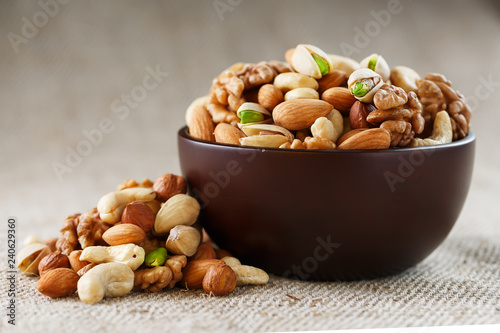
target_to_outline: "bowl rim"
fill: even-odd
[[[371,153],[375,154],[380,153],[389,153],[396,154],[400,152],[431,150],[437,150],[457,147],[469,144],[476,140],[476,136],[474,132],[470,130],[468,134],[465,138],[445,144],[428,146],[398,148],[378,149],[365,149],[341,150],[337,149],[319,150],[295,149],[287,149],[275,148],[259,147],[245,146],[221,143],[205,140],[195,138],[189,135],[187,126],[183,126],[178,131],[178,137],[186,140],[195,142],[199,144],[208,146],[239,150],[239,149],[267,151],[277,151],[283,153],[306,153],[317,154],[326,153],[330,154],[349,153],[365,153],[363,154]]]

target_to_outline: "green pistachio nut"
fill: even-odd
[[[167,259],[167,250],[164,248],[157,248],[151,252],[146,256],[145,261],[146,266],[151,267],[161,266],[164,265]]]
[[[330,69],[329,65],[327,61],[321,57],[315,54],[312,54],[313,57],[315,61],[318,65],[321,73],[321,75],[325,75],[329,73]]]
[[[368,93],[368,89],[369,90],[367,85],[360,82],[356,82],[352,88],[351,93],[352,91],[352,94],[358,97],[362,97],[366,95]]]
[[[264,115],[261,113],[256,111],[250,110],[243,110],[239,112],[240,120],[240,124],[245,124],[259,122],[264,120]]]
[[[377,57],[373,57],[369,60],[368,64],[368,68],[374,71],[375,71],[376,66],[377,62]]]

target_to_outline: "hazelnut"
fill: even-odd
[[[155,220],[155,214],[147,203],[145,203],[138,201],[134,201],[134,202],[127,204],[122,214],[121,220],[122,224],[130,224],[135,225],[141,228],[145,232],[149,232],[153,228]]]
[[[350,123],[352,129],[365,128],[370,128],[374,126],[367,122],[367,117],[370,113],[376,109],[373,105],[363,103],[359,101],[356,101],[351,108],[349,115]]]
[[[191,257],[191,260],[208,259],[216,259],[216,254],[215,250],[211,246],[209,241],[205,242],[204,242],[198,246],[198,247],[195,254]]]
[[[221,259],[225,257],[233,257],[233,255],[228,251],[224,249],[216,249],[215,251],[217,260],[218,259]]]
[[[171,197],[177,194],[184,194],[187,192],[187,188],[186,183],[183,177],[172,174],[165,174],[159,177],[153,184],[153,189],[157,194],[157,199],[163,202],[168,200]]]
[[[234,271],[228,265],[224,264],[210,266],[203,279],[202,284],[203,288],[206,293],[211,295],[218,296],[227,295],[233,292],[236,287],[237,283],[236,275]]]
[[[182,270],[183,275],[181,280],[179,282],[181,286],[190,289],[202,289],[203,280],[208,270],[211,266],[224,264],[223,260],[211,259],[206,259],[204,260],[195,260],[188,263]]]
[[[87,261],[82,261],[79,259],[81,254],[83,250],[76,250],[71,252],[68,258],[69,258],[70,265],[73,270],[77,272],[82,268],[91,263]]]
[[[166,247],[169,252],[180,255],[185,255],[189,257],[195,254],[199,244],[201,236],[197,229],[189,226],[182,225],[178,225],[170,230],[170,233],[166,242]]]
[[[67,256],[58,251],[51,253],[43,258],[40,262],[38,266],[39,275],[41,276],[53,269],[60,268],[70,268],[69,260]]]
[[[279,103],[283,102],[284,98],[282,91],[272,84],[265,84],[259,89],[258,96],[258,101],[260,105],[269,111],[272,111]]]

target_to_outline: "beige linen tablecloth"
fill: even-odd
[[[131,332],[161,330],[198,331],[266,331],[480,324],[500,324],[500,212],[498,208],[500,181],[498,144],[500,69],[500,24],[498,11],[487,1],[448,1],[430,2],[403,0],[395,8],[393,1],[359,1],[352,3],[337,1],[180,1],[176,2],[92,1],[32,1],[0,2],[0,213],[0,292],[2,303],[1,331]],[[471,189],[462,213],[450,235],[436,251],[420,264],[397,276],[370,281],[325,283],[302,282],[275,277],[264,287],[241,287],[228,297],[213,298],[196,291],[173,290],[153,294],[135,293],[125,297],[105,300],[94,306],[85,305],[75,296],[52,300],[35,290],[36,279],[18,275],[16,302],[16,327],[7,324],[6,307],[9,300],[7,276],[7,216],[17,216],[17,248],[30,233],[44,239],[56,236],[65,216],[94,208],[99,198],[127,178],[155,178],[166,172],[179,173],[175,131],[184,124],[184,111],[191,100],[206,93],[213,77],[234,62],[282,59],[285,50],[301,42],[313,43],[331,53],[348,54],[359,60],[375,51],[383,54],[391,66],[402,64],[414,67],[419,73],[442,72],[468,97],[474,110],[473,128],[478,137],[476,163]],[[77,148],[83,153],[74,157]],[[150,85],[144,89],[146,77]]]

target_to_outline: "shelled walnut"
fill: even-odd
[[[470,122],[472,114],[464,96],[458,91],[453,89],[451,81],[447,80],[445,76],[441,74],[430,73],[425,75],[424,80],[419,81],[417,94],[423,106],[424,116],[427,126],[431,128],[437,113],[442,110],[447,111],[450,115],[453,133],[453,140],[463,139],[468,134],[470,127]]]

